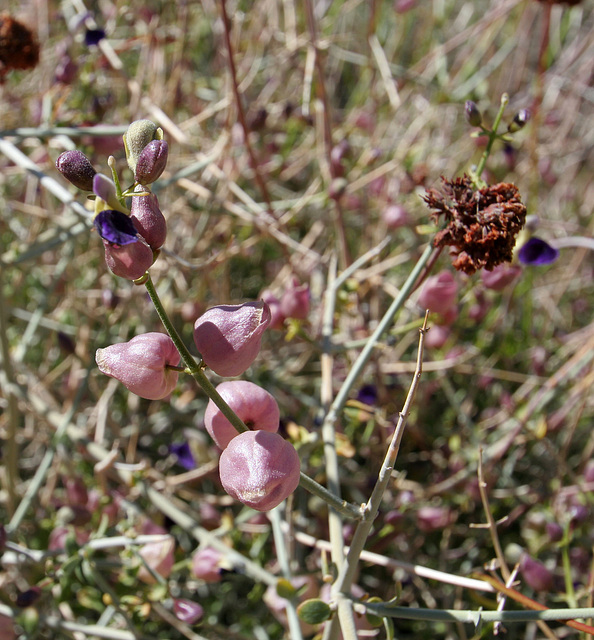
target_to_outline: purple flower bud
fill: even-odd
[[[93,191],[93,180],[97,172],[92,165],[89,159],[81,152],[77,150],[70,150],[62,153],[56,160],[56,168],[71,184],[84,191]]]
[[[132,222],[137,230],[147,243],[154,250],[158,249],[164,244],[167,234],[167,224],[164,216],[159,207],[157,196],[151,193],[149,195],[143,196],[133,196],[130,209]],[[135,192],[144,192],[145,190],[141,184],[135,188]]]
[[[525,552],[520,559],[520,570],[526,584],[536,591],[551,591],[553,584],[553,577],[551,572],[540,562],[532,558]]]
[[[280,416],[278,404],[272,395],[264,389],[249,381],[236,380],[221,383],[216,388],[219,394],[250,430],[265,430],[271,432],[278,432]],[[225,449],[231,440],[240,434],[227,419],[211,398],[207,406],[204,417],[205,427],[219,448]]]
[[[291,318],[304,320],[308,317],[310,306],[310,293],[308,284],[299,285],[298,280],[293,278],[292,285],[286,290],[281,298],[279,306],[280,314],[286,318]]]
[[[559,250],[551,246],[540,238],[533,236],[521,247],[518,253],[519,260],[524,264],[532,266],[538,266],[550,264],[556,261],[559,255]]]
[[[171,393],[177,384],[178,371],[167,368],[167,365],[178,366],[180,361],[180,356],[173,342],[169,336],[161,333],[152,332],[135,336],[129,342],[112,345],[96,351],[96,361],[101,372],[122,382],[129,390],[143,398],[152,399],[161,399]]]
[[[196,320],[194,327],[194,340],[197,348],[207,366],[220,376],[231,377],[237,376],[245,372],[255,359],[260,349],[262,334],[270,322],[271,316],[268,306],[262,301],[245,303],[240,305],[220,305],[211,308]]]
[[[521,273],[521,267],[517,266],[501,264],[490,270],[483,270],[481,273],[482,282],[486,288],[496,291],[501,291],[514,281]]]
[[[515,115],[508,127],[508,131],[512,133],[517,131],[523,128],[531,117],[531,112],[527,109],[520,109]]]
[[[563,529],[558,523],[554,522],[548,522],[545,527],[547,535],[552,542],[560,542],[563,538]]]
[[[41,594],[41,589],[37,586],[33,586],[25,591],[18,594],[15,603],[17,607],[23,608],[31,606],[40,598]]]
[[[96,174],[93,179],[93,185],[92,189],[97,198],[95,205],[97,214],[103,209],[110,209],[117,210],[127,215],[128,213],[127,209],[122,205],[117,196],[116,187],[114,181],[110,178],[102,174]],[[105,207],[103,203],[108,204]]]
[[[206,547],[198,550],[194,555],[192,559],[192,572],[194,576],[208,583],[215,583],[221,581],[221,570],[220,563],[222,559],[222,554],[218,551],[210,547]]]
[[[135,175],[135,180],[142,185],[147,185],[156,181],[163,172],[166,166],[168,158],[168,145],[166,141],[162,140],[153,140],[145,146],[137,160]]]
[[[442,314],[446,313],[454,304],[456,300],[458,290],[458,286],[452,274],[448,271],[444,271],[436,275],[429,277],[426,281],[420,293],[418,302],[420,306],[430,311]]]
[[[123,137],[128,164],[133,173],[136,173],[136,166],[139,158],[143,150],[151,141],[162,139],[162,130],[149,120],[144,119],[132,122]]]
[[[475,127],[479,127],[482,123],[482,115],[475,102],[468,100],[465,104],[465,116],[466,120],[471,126]]]
[[[392,204],[385,208],[382,213],[382,218],[385,224],[388,229],[397,229],[407,225],[410,223],[410,217],[406,209],[402,206],[398,204]]]
[[[204,609],[197,603],[187,599],[181,598],[174,599],[173,611],[178,619],[188,625],[193,625],[204,616]]]
[[[261,430],[244,432],[233,438],[220,457],[219,468],[221,482],[226,492],[242,503],[259,511],[267,511],[278,505],[296,490],[300,479],[300,463],[298,454],[292,444],[282,438],[279,434]]]

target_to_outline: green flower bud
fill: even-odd
[[[508,126],[508,132],[513,133],[523,128],[531,117],[531,112],[527,109],[520,109],[515,115],[512,121]]]
[[[131,123],[123,138],[127,160],[129,167],[135,174],[137,162],[143,150],[152,140],[163,140],[163,132],[161,128],[157,127],[152,121],[143,119]]]
[[[468,100],[465,104],[465,116],[466,120],[471,126],[475,127],[479,127],[482,123],[482,115],[475,102]]]

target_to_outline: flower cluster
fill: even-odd
[[[126,192],[121,192],[116,172],[112,169],[114,180],[96,172],[90,161],[78,150],[66,151],[59,156],[56,162],[57,170],[75,186],[84,191],[93,191],[95,198],[95,210],[94,225],[104,244],[106,264],[115,275],[132,280],[142,278],[155,260],[167,234],[166,220],[160,208],[156,195],[151,192],[150,185],[158,179],[166,167],[168,156],[168,144],[163,139],[163,131],[149,120],[140,120],[131,124],[124,136],[124,143],[128,165],[134,175],[134,184]],[[125,205],[125,198],[131,196],[130,208]]]

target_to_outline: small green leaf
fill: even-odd
[[[332,611],[329,605],[320,599],[309,599],[300,604],[297,609],[297,612],[300,619],[309,624],[319,624],[329,619],[332,615]]]

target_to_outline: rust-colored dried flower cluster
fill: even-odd
[[[0,82],[2,82],[5,75],[12,69],[26,69],[35,67],[38,63],[39,59],[39,46],[31,30],[25,25],[11,17],[8,13],[5,12],[0,15]]]
[[[517,187],[509,183],[500,183],[479,189],[474,186],[470,177],[465,176],[451,180],[442,177],[442,189],[428,189],[424,198],[427,204],[433,211],[435,222],[440,224],[440,216],[444,216],[447,225],[435,236],[434,243],[436,247],[453,246],[453,265],[457,270],[472,274],[483,268],[490,270],[502,263],[511,261],[517,235],[525,224],[526,208],[522,202]]]

